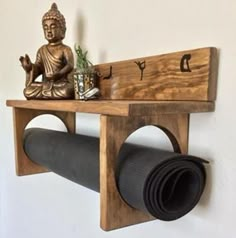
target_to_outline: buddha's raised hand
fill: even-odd
[[[28,55],[26,53],[24,58],[24,56],[21,56],[19,59],[21,63],[22,66],[26,72],[30,72],[32,69],[33,64],[32,63]]]

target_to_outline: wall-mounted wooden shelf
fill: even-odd
[[[137,129],[146,125],[155,125],[163,129],[169,137],[175,150],[183,153],[187,153],[188,145],[188,135],[189,113],[198,112],[208,112],[214,110],[214,102],[195,102],[187,101],[179,102],[175,101],[169,102],[165,101],[161,102],[147,101],[149,102],[139,101],[132,102],[126,101],[36,101],[14,100],[7,100],[7,106],[13,107],[15,138],[16,164],[17,174],[20,175],[34,174],[47,171],[46,169],[32,162],[25,154],[22,145],[22,141],[24,130],[28,123],[34,118],[43,114],[51,114],[56,116],[62,120],[70,133],[75,133],[75,112],[82,112],[97,113],[101,114],[100,145],[100,185],[101,207],[101,227],[105,230],[109,230],[149,220],[154,218],[139,211],[129,207],[121,198],[116,189],[114,173],[114,166],[120,147],[128,136]]]
[[[17,175],[37,174],[48,170],[32,162],[26,155],[23,150],[22,141],[24,130],[28,123],[34,118],[43,114],[51,114],[56,116],[62,120],[66,126],[69,133],[75,133],[75,113],[80,112],[100,114],[100,190],[101,212],[101,228],[106,231],[154,219],[153,217],[130,207],[124,202],[117,191],[114,173],[115,164],[120,147],[131,133],[140,128],[147,125],[154,125],[162,129],[171,140],[174,150],[181,153],[187,153],[188,149],[189,113],[209,112],[214,111],[214,105],[216,86],[216,71],[217,67],[216,52],[216,48],[205,48],[203,49],[180,52],[172,54],[101,65],[97,66],[102,75],[110,74],[114,79],[104,81],[105,76],[100,78],[101,94],[105,96],[100,100],[84,101],[70,100],[66,101],[16,100],[7,100],[7,106],[13,108],[15,142],[16,164],[16,169]],[[138,67],[134,62],[138,62],[142,63],[144,60],[147,65],[152,65],[151,69],[146,69],[144,76],[140,81],[140,71],[136,74],[131,72],[126,80],[132,79],[126,88],[123,75],[126,69],[125,65],[132,64],[132,67]],[[186,55],[191,56],[191,65],[187,68],[180,64]],[[153,91],[152,84],[158,89],[160,94],[156,95]],[[131,101],[127,93],[132,85],[131,95],[133,95]],[[133,80],[138,74],[138,88]],[[167,62],[172,64],[165,69]],[[116,100],[123,98],[127,100]],[[134,92],[137,88],[137,94]],[[165,101],[156,101],[161,99]]]

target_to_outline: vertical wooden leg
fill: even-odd
[[[115,179],[115,166],[117,157],[121,146],[129,135],[137,129],[146,125],[155,125],[164,130],[170,139],[175,150],[185,153],[187,152],[188,144],[188,130],[189,114],[183,114],[179,115],[175,114],[171,114],[169,115],[161,115],[153,117],[128,117],[108,116],[102,115],[101,118],[100,147],[100,177],[101,221],[101,228],[107,231],[110,230],[154,219],[151,215],[142,212],[136,209],[129,207],[122,199],[117,190]]]
[[[56,116],[60,118],[65,124],[67,128],[70,133],[74,133],[75,131],[75,113],[71,112],[57,112],[38,110],[34,110],[17,108],[13,108],[14,131],[14,135],[16,163],[16,174],[20,176],[23,175],[35,174],[38,173],[47,172],[47,169],[31,161],[27,156],[24,151],[22,142],[23,140],[24,129],[31,120],[36,117],[43,114],[51,114]]]

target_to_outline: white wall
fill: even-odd
[[[41,17],[50,6],[52,1],[32,0],[15,1],[11,0],[0,0],[0,28],[1,32],[0,49],[0,133],[0,238],[44,238],[55,237],[60,238],[115,237],[145,237],[206,238],[210,237],[219,238],[223,237],[232,238],[236,236],[235,224],[236,204],[236,168],[235,153],[236,131],[235,91],[236,87],[236,0],[180,0],[176,1],[166,0],[121,0],[117,1],[105,0],[77,0],[57,1],[59,7],[67,19],[67,34],[65,42],[73,47],[74,43],[78,42],[87,47],[92,61],[98,63],[120,60],[208,46],[214,46],[220,49],[220,59],[216,108],[214,113],[197,114],[191,115],[190,138],[190,154],[198,155],[210,160],[209,176],[205,192],[199,204],[191,213],[176,221],[167,223],[159,221],[150,222],[106,233],[99,228],[99,195],[93,192],[51,173],[24,177],[15,177],[12,115],[11,108],[5,108],[5,99],[23,99],[24,75],[18,59],[20,55],[27,53],[34,59],[36,51],[44,42],[43,33],[41,27]],[[98,134],[99,128],[99,116],[95,115],[79,114],[78,120],[83,133]],[[54,126],[55,120],[45,118],[37,123],[49,126],[61,127],[57,122]],[[149,137],[149,132],[144,129],[143,136],[139,140]]]

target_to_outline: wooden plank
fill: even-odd
[[[211,101],[216,100],[217,89],[217,85],[218,67],[218,51],[214,49],[211,49],[210,61],[209,66],[210,64],[210,73],[209,80],[208,95],[208,99]]]
[[[216,94],[217,62],[217,49],[212,47],[204,48],[179,52],[154,56],[109,63],[97,65],[96,68],[99,73],[99,87],[101,91],[101,99],[108,99],[145,100],[177,100],[210,101],[215,100]]]
[[[174,114],[188,113],[207,112],[214,111],[215,107],[215,106],[214,102],[210,102],[184,101],[161,101],[157,103],[148,103],[143,105],[141,104],[130,104],[129,107],[129,115],[132,116],[140,116],[144,115],[151,116],[162,114],[171,114],[176,113]]]
[[[61,119],[64,123],[68,131],[68,132],[73,133],[75,132],[75,113],[71,112],[56,112],[50,111],[34,110],[19,108],[15,108],[13,109],[14,131],[15,146],[16,168],[16,174],[19,176],[40,173],[49,171],[45,168],[35,163],[28,158],[24,151],[22,142],[25,127],[26,127],[29,122],[34,118],[40,115],[45,114],[49,114],[54,115]]]
[[[188,147],[189,114],[173,114],[171,115],[161,115],[154,117],[128,117],[106,116],[101,116],[100,143],[100,201],[101,205],[100,209],[101,215],[101,228],[107,231],[142,222],[143,222],[155,219],[150,215],[129,206],[123,201],[117,189],[115,178],[115,169],[116,161],[120,148],[129,135],[136,130],[146,125],[155,125],[161,128],[167,135],[172,143],[173,147],[176,152],[187,153]]]
[[[154,115],[172,113],[184,113],[205,112],[214,111],[214,102],[194,101],[132,101],[100,100],[83,101],[75,100],[66,100],[62,101],[39,100],[7,100],[7,106],[18,108],[21,108],[37,110],[46,110],[59,111],[76,112],[95,113],[99,114],[110,115],[127,116]]]
[[[24,129],[28,123],[28,122],[35,116],[30,113],[29,114],[29,110],[14,108],[13,111],[14,130],[15,158],[16,170],[16,174],[19,176],[29,174],[33,174],[45,172],[49,171],[45,168],[35,163],[28,158],[24,151],[22,142],[24,131]]]

